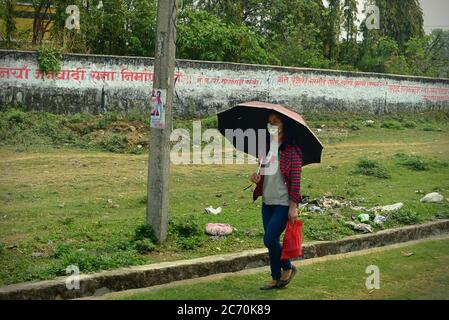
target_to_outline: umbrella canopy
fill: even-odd
[[[250,129],[258,130],[259,129],[266,129],[268,116],[271,111],[275,111],[285,116],[288,122],[286,125],[290,130],[291,137],[299,146],[303,153],[302,166],[313,163],[320,163],[323,146],[319,140],[308,126],[302,117],[298,114],[280,105],[254,101],[251,102],[241,103],[234,107],[218,114],[218,128],[221,134],[225,135],[225,130],[230,129],[234,130],[239,129],[245,130]],[[257,157],[259,152],[257,148],[250,148],[245,141],[243,150],[239,150]],[[234,138],[232,142],[237,149],[236,141]],[[255,154],[249,150],[256,150]],[[256,145],[259,146],[259,140]]]

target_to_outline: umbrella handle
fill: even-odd
[[[263,156],[261,156],[261,157],[258,169],[257,174],[261,173],[260,172],[261,167],[263,162]]]
[[[261,159],[260,161],[257,173],[258,175],[260,172],[261,166],[263,161]],[[250,185],[243,189],[243,191],[245,191],[249,189],[252,185],[251,183]]]

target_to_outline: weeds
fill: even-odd
[[[372,176],[383,179],[387,179],[391,178],[391,175],[386,168],[377,161],[373,160],[365,159],[360,159],[356,165],[356,167],[353,171],[353,173],[358,174],[369,176]]]
[[[411,170],[418,171],[424,171],[429,169],[429,164],[420,157],[415,155],[409,155],[402,153],[398,153],[394,156],[398,159],[396,163],[407,168]]]
[[[391,129],[398,130],[402,129],[402,125],[399,121],[395,120],[386,120],[381,124],[381,128]]]

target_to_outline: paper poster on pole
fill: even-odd
[[[151,97],[152,104],[150,122],[150,127],[154,128],[165,129],[165,111],[167,92],[165,89],[153,89]]]

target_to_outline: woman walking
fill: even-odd
[[[298,203],[301,202],[300,183],[302,168],[302,151],[290,136],[290,132],[287,118],[281,114],[273,111],[268,116],[267,127],[270,134],[271,143],[277,137],[277,144],[270,143],[270,151],[265,159],[265,174],[254,173],[251,178],[252,182],[257,183],[253,195],[254,202],[260,196],[262,196],[262,215],[264,231],[264,244],[268,248],[270,263],[272,281],[260,288],[263,290],[269,290],[284,287],[290,283],[297,271],[295,267],[290,260],[280,260],[281,254],[280,236],[285,229],[288,222],[294,223],[298,215],[297,211]],[[274,165],[267,171],[267,166]]]

